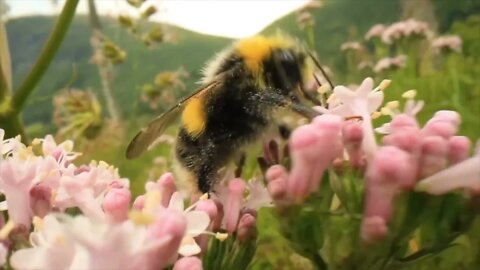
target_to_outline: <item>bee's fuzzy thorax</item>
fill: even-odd
[[[241,57],[245,63],[247,69],[254,73],[259,74],[262,70],[262,63],[271,56],[273,49],[287,48],[293,45],[290,39],[283,36],[278,35],[273,37],[257,36],[241,40],[235,45],[235,50]]]
[[[228,48],[220,52],[211,60],[207,64],[202,71],[203,77],[200,83],[204,84],[209,82],[215,78],[222,70],[222,67],[228,59],[240,62],[258,79],[262,79],[259,76],[263,70],[263,62],[269,58],[273,50],[285,48],[292,48],[296,46],[296,42],[290,37],[284,34],[278,33],[276,35],[270,36],[266,36],[258,35],[243,39],[238,41]]]

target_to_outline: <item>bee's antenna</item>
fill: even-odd
[[[309,56],[311,57],[315,64],[318,69],[319,67],[319,69],[324,77],[327,81],[331,88],[332,90],[334,87],[334,86],[328,75],[326,73],[322,67],[319,62],[311,52],[308,52]],[[317,84],[319,82],[318,78],[315,77],[315,79],[317,80]],[[320,84],[319,84],[320,86],[322,85]]]

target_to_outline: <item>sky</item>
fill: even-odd
[[[257,33],[272,22],[307,3],[310,0],[195,0],[148,0],[141,8],[145,8],[151,4],[157,6],[159,13],[152,17],[152,20],[165,22],[173,24],[195,31],[207,34],[237,38],[247,37]],[[54,7],[51,0],[7,0],[10,10],[9,15],[13,17],[37,14],[53,14],[58,13],[64,0],[58,0],[59,5]],[[98,12],[105,15],[128,14],[133,15],[138,12],[129,6],[125,0],[96,0]],[[86,14],[87,10],[87,0],[80,0],[77,12]]]

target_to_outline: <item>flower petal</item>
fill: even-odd
[[[425,191],[429,193],[438,195],[446,193],[453,190],[464,188],[476,191],[480,191],[480,157],[478,155],[457,164],[449,168],[439,172],[419,182],[416,189],[420,191]]]
[[[179,254],[185,257],[192,256],[200,253],[201,251],[201,249],[197,243],[193,241],[186,244],[181,245],[178,251]]]
[[[176,210],[182,212],[184,211],[184,202],[182,197],[180,193],[178,192],[176,192],[172,194],[169,204],[168,208]]]
[[[185,214],[185,216],[187,220],[187,234],[192,236],[196,236],[205,231],[210,223],[210,219],[207,213],[202,211],[190,211]]]

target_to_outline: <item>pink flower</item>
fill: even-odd
[[[431,35],[431,32],[427,23],[413,19],[409,19],[409,20],[397,22],[391,25],[384,30],[382,34],[382,41],[387,44],[390,44],[397,40],[404,38],[417,37],[427,37]]]
[[[448,51],[460,53],[462,50],[462,40],[459,36],[455,35],[450,35],[446,36],[441,36],[434,39],[431,44],[432,47],[436,53],[440,53],[442,51]]]
[[[5,196],[8,207],[8,213],[11,220],[16,224],[22,224],[28,227],[30,226],[33,215],[31,207],[30,190],[37,182],[36,172],[38,165],[38,158],[31,156],[26,159],[22,160],[15,158],[4,160],[0,166],[0,188],[2,189]]]
[[[266,174],[266,178],[268,183],[267,188],[276,205],[284,205],[288,203],[288,199],[287,195],[288,193],[288,189],[287,185],[289,176],[287,170],[283,166],[279,165],[274,165],[267,170]]]
[[[380,59],[375,65],[373,69],[376,73],[378,73],[390,70],[403,68],[406,66],[407,56],[405,55],[400,55],[393,58],[387,57]]]
[[[419,162],[419,177],[423,178],[433,174],[441,170],[446,167],[447,163],[447,158],[448,150],[447,141],[439,136],[427,136],[421,143],[421,154]]]
[[[174,264],[173,269],[174,270],[201,270],[203,269],[202,262],[198,257],[184,257],[182,258],[181,258]]]
[[[0,243],[0,267],[2,267],[6,264],[8,255],[8,248],[2,243]]]
[[[256,217],[250,213],[246,213],[242,215],[238,224],[237,232],[237,236],[240,242],[244,242],[252,238],[253,238],[256,233]]]
[[[103,200],[102,208],[106,215],[116,222],[120,222],[126,220],[129,209],[129,206],[131,198],[131,194],[130,190],[123,188],[111,188],[106,194]]]
[[[54,215],[48,215],[42,220],[37,220],[35,226],[36,230],[30,236],[32,247],[15,251],[10,258],[10,263],[13,268],[18,269],[85,269],[87,266],[86,255],[83,251],[67,234],[63,229],[63,226]]]
[[[364,165],[365,161],[363,155],[362,149],[361,149],[363,137],[363,131],[362,127],[360,123],[351,121],[344,122],[342,129],[342,136],[343,144],[348,155],[350,162],[353,166],[358,168]]]
[[[241,208],[243,204],[243,199],[245,188],[245,182],[241,179],[231,179],[228,185],[228,196],[225,207],[225,214],[226,212],[225,221],[225,226],[228,233],[232,233],[236,230]]]
[[[73,148],[73,141],[68,140],[57,145],[52,135],[48,135],[42,140],[42,149],[44,156],[51,156],[55,158],[60,164],[65,165],[77,158],[81,153],[72,152]]]
[[[381,37],[386,28],[385,25],[381,24],[374,24],[376,25],[372,26],[366,34],[365,37],[366,40],[369,40],[376,37],[379,38]]]
[[[454,190],[463,189],[469,190],[477,194],[480,190],[480,155],[477,155],[458,163],[448,168],[434,174],[420,181],[416,188],[419,191],[424,191],[428,193],[438,195],[447,193]]]
[[[148,269],[161,269],[174,262],[178,255],[177,251],[183,246],[187,245],[185,238],[188,228],[188,221],[182,213],[172,209],[161,210],[156,217],[154,223],[149,226],[147,234],[148,239],[168,239],[166,245],[159,246],[159,247],[148,252],[146,263],[148,265]],[[193,238],[191,238],[194,244]]]
[[[454,136],[450,138],[449,137],[448,146],[448,153],[449,161],[451,164],[455,164],[465,160],[467,159],[469,155],[469,151],[471,147],[471,143],[470,141],[467,137],[463,136]]]
[[[386,227],[392,216],[393,212],[393,201],[397,194],[403,190],[411,188],[414,186],[417,173],[416,165],[414,161],[408,153],[393,146],[380,147],[367,169],[366,176],[366,189],[364,219],[362,224],[361,235],[363,240],[367,242],[372,242],[385,235],[386,231]]]
[[[341,154],[341,149],[340,129],[343,121],[340,117],[332,115],[323,115],[315,118],[312,124],[299,127],[293,132],[289,143],[292,162],[292,167],[288,181],[288,189],[289,195],[294,202],[299,203],[303,201],[309,194],[318,190],[323,173],[333,159]]]

